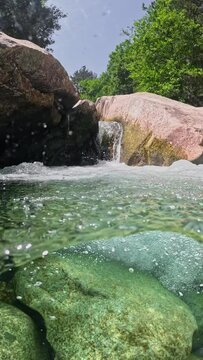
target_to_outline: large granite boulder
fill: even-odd
[[[88,250],[78,254],[73,248],[73,252],[57,254],[38,260],[24,268],[18,270],[14,278],[16,296],[21,297],[23,303],[35,310],[44,318],[47,331],[47,338],[54,351],[56,360],[104,359],[147,360],[180,360],[187,359],[191,351],[193,333],[196,328],[196,322],[187,305],[167,290],[153,277],[144,273],[127,268],[116,262],[105,260],[101,257],[88,254]]]
[[[129,165],[143,165],[147,164],[158,165],[169,165],[174,161],[180,159],[185,159],[193,161],[197,163],[203,163],[203,108],[198,108],[153,94],[147,93],[136,93],[128,95],[105,96],[98,99],[96,103],[96,107],[101,120],[108,121],[117,121],[122,123],[124,130],[122,145],[121,161]]]
[[[90,126],[86,128],[77,121],[77,126],[74,126],[74,133],[70,134],[68,117],[72,107],[79,101],[79,96],[74,86],[65,70],[59,62],[50,54],[36,45],[28,41],[14,39],[1,32],[0,35],[0,167],[18,164],[24,162],[40,161],[48,165],[64,165],[79,164],[82,160],[82,152],[86,150],[87,142],[93,143],[92,137],[96,137],[97,131],[96,125],[89,135]],[[94,116],[89,110],[87,122],[92,123]],[[82,139],[81,143],[77,140]]]
[[[0,302],[0,326],[1,330],[0,337],[0,360],[46,360],[50,359],[48,351],[46,347],[42,342],[41,335],[39,331],[34,323],[31,318],[20,310],[10,305]]]

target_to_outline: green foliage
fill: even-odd
[[[113,51],[110,55],[108,64],[107,69],[107,73],[111,95],[132,93],[134,89],[134,83],[132,79],[130,77],[130,72],[127,68],[128,59],[127,57],[130,45],[130,40],[126,40],[116,47],[115,51]]]
[[[89,70],[88,70],[86,66],[82,66],[79,70],[75,71],[74,73],[71,77],[71,79],[79,91],[81,91],[81,89],[80,82],[86,80],[90,80],[95,79],[97,78],[97,74]]]
[[[189,8],[180,7],[181,0],[179,2],[179,7],[177,7],[178,0],[157,0],[153,5],[148,8],[147,13],[142,19],[134,24],[134,30],[131,36],[131,47],[128,53],[128,69],[130,73],[130,77],[136,82],[138,91],[146,91],[155,93],[195,105],[201,105],[203,72],[202,67],[202,49],[203,43],[202,39],[203,31],[199,20],[201,16],[190,16]]]
[[[108,77],[107,73],[102,73],[100,77],[93,79],[88,79],[80,81],[80,89],[81,93],[80,94],[82,99],[88,99],[94,101],[99,97],[107,95],[112,95],[108,79]]]
[[[167,97],[199,106],[203,104],[203,71],[202,67],[203,61],[203,15],[202,0],[157,0],[152,2],[148,8],[144,7],[146,14],[142,19],[134,23],[133,27],[129,27],[124,33],[127,37],[110,55],[106,72],[96,79],[81,82],[82,97],[86,97],[94,100],[98,97],[104,95],[126,94],[136,91],[146,91],[162,95]]]
[[[203,4],[202,0],[173,0],[172,3],[175,9],[179,10],[184,9],[189,17],[195,20],[196,20],[202,24],[203,22]]]
[[[48,47],[55,42],[52,38],[52,36],[55,30],[58,30],[62,27],[58,24],[60,19],[67,16],[59,9],[55,6],[46,6],[47,0],[1,0],[0,7],[0,30],[11,36],[21,39],[29,40],[44,48]]]
[[[134,81],[129,77],[130,73],[127,67],[127,60],[126,56],[130,43],[128,40],[126,40],[116,47],[115,51],[110,54],[109,60],[106,72],[102,73],[100,77],[96,78],[91,78],[83,80],[79,82],[79,89],[81,93],[81,98],[87,98],[94,101],[99,97],[106,95],[127,94],[133,92],[133,87]]]

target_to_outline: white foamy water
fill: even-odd
[[[122,125],[118,122],[99,121],[99,128],[98,139],[101,149],[103,148],[103,143],[112,147],[112,155],[111,153],[112,158],[111,160],[115,162],[120,163],[121,152],[121,148],[123,133],[123,129]],[[104,151],[105,153],[105,148]]]
[[[47,167],[38,162],[30,163],[25,163],[15,166],[7,167],[1,170],[0,171],[0,181],[9,181],[7,180],[17,181],[21,180],[26,181],[58,181],[63,180],[67,181],[72,180],[78,180],[91,178],[110,177],[115,178],[115,176],[120,178],[146,177],[151,176],[152,182],[154,177],[173,180],[174,179],[189,179],[187,178],[196,179],[202,181],[203,179],[203,165],[197,165],[185,160],[180,160],[173,163],[171,166],[167,167],[153,166],[149,165],[141,167],[135,166],[131,167],[124,164],[112,161],[110,162],[100,161],[96,166],[70,167],[65,166],[61,167]]]

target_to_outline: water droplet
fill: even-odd
[[[26,249],[30,249],[32,246],[31,242],[30,244],[29,242],[25,247]]]
[[[48,254],[48,250],[46,250],[42,252],[42,256],[47,256]]]

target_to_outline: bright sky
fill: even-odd
[[[47,3],[55,5],[66,13],[68,13],[68,17],[61,20],[62,29],[54,35],[55,43],[52,47],[54,51],[54,56],[63,64],[70,76],[75,71],[86,65],[88,69],[99,74],[106,69],[109,54],[114,50],[116,45],[126,38],[121,33],[122,30],[133,24],[134,20],[141,18],[145,14],[142,10],[142,3],[149,4],[152,0],[49,0]]]

